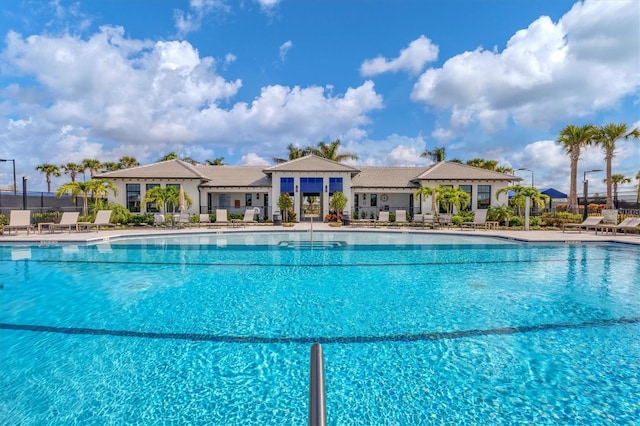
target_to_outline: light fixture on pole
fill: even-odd
[[[13,162],[13,183],[14,195],[17,195],[16,176],[15,159],[0,159],[0,162],[6,162],[10,161]]]
[[[532,169],[524,168],[520,168],[515,170],[516,171],[530,171],[531,173],[531,185],[532,189],[535,185],[534,184],[534,172]]]
[[[588,215],[588,185],[587,174],[589,173],[600,172],[603,170],[599,169],[592,169],[594,170],[589,170],[584,172],[583,177],[583,184],[584,204],[583,217],[583,221],[587,219]]]

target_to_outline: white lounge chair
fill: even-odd
[[[211,219],[209,214],[205,213],[206,214],[199,214],[199,218],[198,225],[201,226],[211,226],[212,224]]]
[[[94,222],[78,222],[78,229],[84,229],[89,230],[94,227],[95,227],[97,233],[101,227],[116,227],[116,224],[110,222],[110,218],[113,210],[99,210],[96,215]]]
[[[399,226],[405,225],[408,223],[407,218],[407,214],[406,210],[396,210],[395,224]]]
[[[474,221],[461,222],[461,229],[465,227],[469,227],[475,230],[480,226],[486,226],[487,209],[477,209],[474,214]]]
[[[165,224],[165,217],[163,214],[157,213],[152,217],[154,217],[154,221],[153,225],[157,227]]]
[[[378,216],[378,221],[377,219],[376,224],[384,225],[388,225],[390,222],[389,212],[387,211],[381,211]]]
[[[240,221],[241,224],[253,224],[257,223],[255,220],[255,215],[256,213],[254,209],[247,209],[244,214],[244,217]]]
[[[640,232],[640,228],[637,227],[640,226],[640,218],[636,217],[628,217],[619,224],[615,225],[611,224],[601,224],[596,227],[596,235],[599,229],[603,234],[610,233],[615,235],[617,232],[622,231],[626,235],[627,231],[636,231]]]
[[[229,221],[227,216],[227,210],[225,209],[216,209],[216,215],[215,224],[217,225],[221,225],[228,226],[230,222]]]
[[[596,230],[598,226],[602,221],[604,217],[598,216],[592,216],[586,218],[583,222],[579,223],[563,223],[562,228],[563,233],[570,230],[577,230],[580,234],[583,229],[587,231],[591,228]]]
[[[10,220],[9,224],[4,226],[4,230],[8,231],[15,230],[17,235],[19,229],[26,229],[28,235],[33,228],[31,224],[31,210],[12,210],[10,213]]]
[[[191,225],[191,218],[189,213],[185,212],[181,212],[176,215],[175,216],[175,225],[179,227],[187,227]]]
[[[59,223],[52,223],[48,225],[50,232],[54,232],[56,228],[57,229],[67,229],[70,234],[73,227],[77,232],[78,228],[78,224],[79,212],[63,212],[61,219]]]

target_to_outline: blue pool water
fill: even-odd
[[[640,247],[623,244],[530,244],[471,236],[357,233],[329,233],[309,233],[230,234],[134,239],[91,245],[0,245],[0,424],[40,425],[45,424],[306,424],[307,418],[309,353],[312,342],[323,342],[328,423],[339,425],[490,424],[637,424],[640,412]]]

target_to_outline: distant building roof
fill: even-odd
[[[546,195],[550,197],[551,198],[568,198],[567,194],[561,192],[553,188],[546,188],[540,190],[541,193]]]
[[[145,179],[207,179],[207,177],[201,174],[194,165],[180,160],[168,160],[141,166],[102,173],[95,176],[97,178],[122,178],[126,179],[130,178]]]
[[[403,188],[412,187],[419,188],[419,184],[416,180],[417,176],[424,172],[427,168],[417,167],[389,167],[367,166],[361,168],[361,172],[352,179],[352,187],[357,188]]]
[[[360,170],[347,165],[310,154],[304,157],[283,163],[263,169],[264,173],[270,174],[274,172],[348,172],[353,175],[357,174]]]
[[[520,177],[467,165],[454,162],[448,162],[444,161],[433,164],[416,178],[420,180],[436,180],[434,181],[461,180],[496,181],[496,180],[517,182],[522,180]]]
[[[195,168],[201,173],[207,177],[209,181],[203,183],[202,187],[271,187],[271,177],[264,174],[263,170],[264,166],[222,166],[199,165]]]

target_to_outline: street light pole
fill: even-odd
[[[583,177],[583,186],[584,200],[583,221],[587,219],[588,215],[588,185],[587,174],[590,173],[596,172],[600,172],[603,170],[599,169],[592,169],[594,170],[589,170],[584,172]]]
[[[0,159],[0,162],[5,162],[12,161],[13,165],[13,183],[14,195],[17,195],[16,175],[16,172],[15,159]]]
[[[534,185],[534,172],[532,169],[524,168],[520,168],[515,170],[516,171],[530,171],[531,173],[531,186],[533,189]]]

